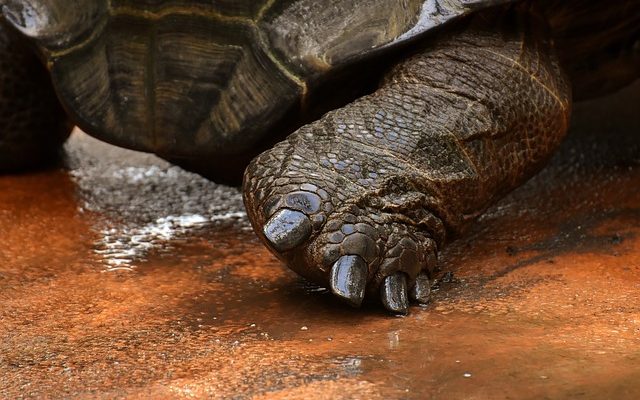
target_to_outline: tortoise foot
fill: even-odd
[[[302,162],[291,163],[286,158],[290,152],[279,146],[257,158],[249,167],[245,176],[244,196],[248,212],[255,230],[266,245],[293,270],[318,284],[328,287],[333,294],[350,306],[359,307],[365,299],[375,299],[393,314],[407,314],[411,301],[425,303],[429,301],[431,272],[436,265],[436,241],[418,224],[410,221],[416,217],[400,211],[390,212],[380,204],[368,204],[351,191],[334,176],[325,174],[315,166]],[[284,165],[299,170],[301,174],[283,174],[275,170]]]
[[[255,230],[270,249],[292,269],[316,283],[330,287],[334,294],[352,306],[358,306],[367,298],[377,298],[391,313],[406,314],[411,299],[424,303],[429,299],[429,279],[435,266],[436,254],[448,239],[463,232],[465,227],[495,201],[528,178],[550,155],[566,132],[570,107],[569,87],[542,32],[512,31],[529,25],[500,24],[501,36],[491,35],[499,26],[485,27],[489,20],[479,19],[441,44],[417,53],[390,69],[377,90],[323,116],[318,120],[300,128],[286,139],[251,162],[245,173],[244,188],[245,204]]]

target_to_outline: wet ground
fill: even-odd
[[[308,285],[286,269],[259,244],[249,228],[238,190],[214,184],[150,156],[109,147],[77,132],[69,142],[67,168],[0,179],[0,398],[30,397],[295,398],[525,399],[529,398],[640,399],[640,114],[640,84],[604,102],[578,106],[574,129],[559,154],[542,173],[489,211],[472,229],[468,236],[453,244],[442,257],[441,276],[431,306],[413,307],[408,317],[391,317],[372,305],[356,311],[338,304],[324,290]]]

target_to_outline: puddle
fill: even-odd
[[[284,268],[257,240],[249,228],[238,190],[215,184],[148,155],[113,148],[77,133],[70,142],[67,169],[0,178],[0,381],[0,392],[5,397],[312,398],[494,399],[499,398],[640,398],[640,196],[640,142],[637,112],[614,97],[612,111],[587,111],[549,168],[488,212],[465,238],[453,244],[442,257],[441,272],[448,273],[427,308],[413,307],[408,317],[389,317],[374,303],[356,311],[337,302],[324,289],[309,285]]]
[[[171,241],[183,239],[196,232],[222,226],[250,229],[239,190],[209,181],[196,174],[190,173],[150,155],[114,148],[76,130],[67,145],[69,155],[70,175],[82,200],[81,209],[96,215],[93,228],[99,236],[94,246],[96,254],[104,261],[106,271],[130,269],[145,261],[148,254],[160,251],[169,252]]]

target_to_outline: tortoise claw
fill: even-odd
[[[407,293],[407,283],[405,273],[399,272],[385,278],[381,287],[381,296],[382,302],[386,309],[397,314],[408,314],[409,303]]]
[[[414,286],[410,292],[410,297],[417,302],[421,304],[427,304],[429,301],[431,289],[428,275],[423,272],[416,277],[416,281]]]
[[[290,250],[298,246],[304,242],[310,237],[312,230],[311,222],[307,216],[301,212],[288,209],[282,209],[275,214],[264,226],[263,231],[265,237],[274,249],[280,252]]]
[[[367,280],[368,270],[366,263],[360,256],[354,255],[346,255],[339,258],[333,265],[331,270],[330,281],[331,292],[352,306],[359,307],[361,304],[365,294],[365,289]]]

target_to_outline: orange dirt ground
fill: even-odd
[[[291,398],[539,399],[543,398],[640,399],[640,113],[640,84],[606,100],[577,105],[572,133],[548,168],[494,207],[441,257],[442,279],[429,307],[413,307],[408,317],[391,317],[373,304],[357,311],[343,306],[323,290],[307,284],[283,267],[256,239],[248,227],[237,190],[213,184],[148,155],[112,148],[76,132],[69,143],[65,168],[0,179],[0,398],[36,397]]]

